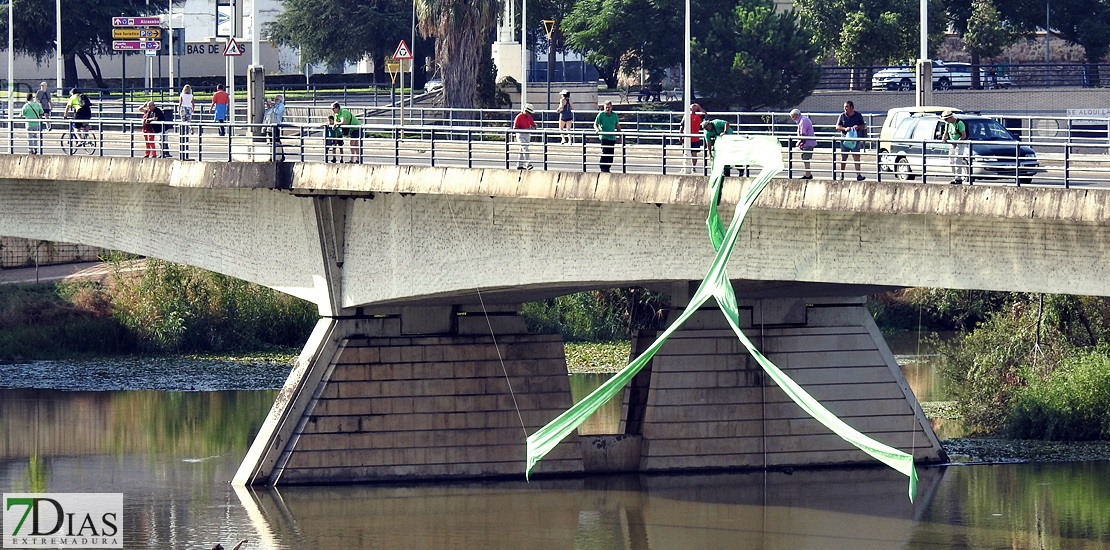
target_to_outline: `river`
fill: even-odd
[[[884,467],[661,476],[601,476],[576,479],[399,485],[322,486],[243,489],[229,483],[277,392],[273,388],[283,375],[282,367],[237,368],[222,363],[184,367],[172,361],[129,360],[125,363],[0,365],[0,424],[0,488],[7,492],[123,492],[125,548],[208,549],[218,542],[229,548],[240,538],[249,538],[246,549],[450,548],[459,550],[505,548],[600,550],[633,549],[923,549],[946,548],[991,549],[1110,549],[1110,461],[969,465],[923,468],[915,502],[907,500],[905,478]],[[84,380],[102,391],[34,389],[13,380],[17,379],[67,386],[65,380]],[[120,389],[136,386],[178,388],[154,390]]]

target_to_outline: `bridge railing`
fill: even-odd
[[[38,130],[28,130],[24,121],[0,129],[0,150],[9,154],[27,154],[34,148],[41,154],[86,155],[121,157],[161,156],[200,161],[266,161],[277,159],[299,162],[345,161],[377,164],[515,169],[518,165],[535,170],[599,172],[603,148],[594,131],[582,125],[568,132],[547,127],[529,132],[527,156],[518,139],[523,134],[504,125],[486,126],[364,124],[356,129],[358,138],[347,137],[330,147],[321,124],[290,123],[279,126],[201,122],[168,124],[168,132],[144,133],[139,119],[90,119],[88,133],[71,131],[69,121],[55,119]],[[994,169],[988,177],[977,178],[978,183],[1016,184],[1086,185],[1102,183],[1110,171],[1107,143],[1095,137],[1085,141],[1023,137],[1021,142],[1001,142],[1015,152],[996,155],[990,161],[996,166],[1015,166],[1014,158],[1025,160],[1020,145],[1034,148],[1038,171]],[[614,146],[611,171],[621,173],[663,174],[706,173],[706,148],[691,146],[697,136],[675,131],[635,129],[620,132],[620,139]],[[897,156],[879,154],[878,138],[852,138],[859,143],[860,173],[866,180],[899,182],[911,179],[929,182],[948,181],[952,173],[945,145],[936,141],[914,142],[926,154],[907,155],[901,173]],[[818,178],[855,179],[857,172],[853,156],[843,159],[844,138],[826,128],[819,133],[808,171]],[[773,121],[737,122],[739,132],[773,135],[784,145],[785,177],[800,178],[806,173],[802,152],[791,147],[795,142],[794,128]]]

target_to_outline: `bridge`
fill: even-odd
[[[193,265],[281,290],[319,304],[320,320],[235,479],[241,485],[521,475],[525,437],[571,405],[561,338],[527,331],[518,313],[520,303],[582,290],[638,284],[665,291],[679,309],[712,258],[703,229],[708,196],[705,178],[673,174],[519,171],[500,168],[213,161],[37,155],[0,155],[0,202],[5,208],[0,234],[106,247]],[[916,286],[1106,295],[1107,193],[1103,190],[781,179],[773,183],[758,201],[730,270],[742,301],[744,326],[768,356],[850,425],[925,462],[944,461],[943,451],[864,305],[864,296],[882,288]],[[870,460],[797,410],[742,351],[717,312],[709,309],[681,330],[626,391],[620,433],[568,439],[539,466],[537,474],[853,464]],[[735,205],[749,181],[741,176],[727,180],[722,205]],[[633,342],[634,352],[652,341],[645,333]]]

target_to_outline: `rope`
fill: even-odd
[[[477,280],[475,276],[476,269],[469,270],[472,282],[491,336],[497,357],[502,369],[509,392],[523,432],[526,439],[528,434],[516,396],[502,356],[486,305]],[[456,235],[460,242],[463,242],[461,228],[460,230],[451,195],[443,195],[446,197]],[[476,254],[468,256],[476,259]]]

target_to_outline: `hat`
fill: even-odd
[[[570,92],[568,90],[564,89],[559,93],[564,96],[569,96]]]
[[[954,114],[952,110],[944,110],[941,116],[943,118],[948,118],[954,116]]]
[[[789,112],[789,116],[792,118],[801,114],[800,110],[796,108],[794,108]]]
[[[534,108],[532,104],[529,103],[524,105],[524,111],[530,113],[534,112]]]

